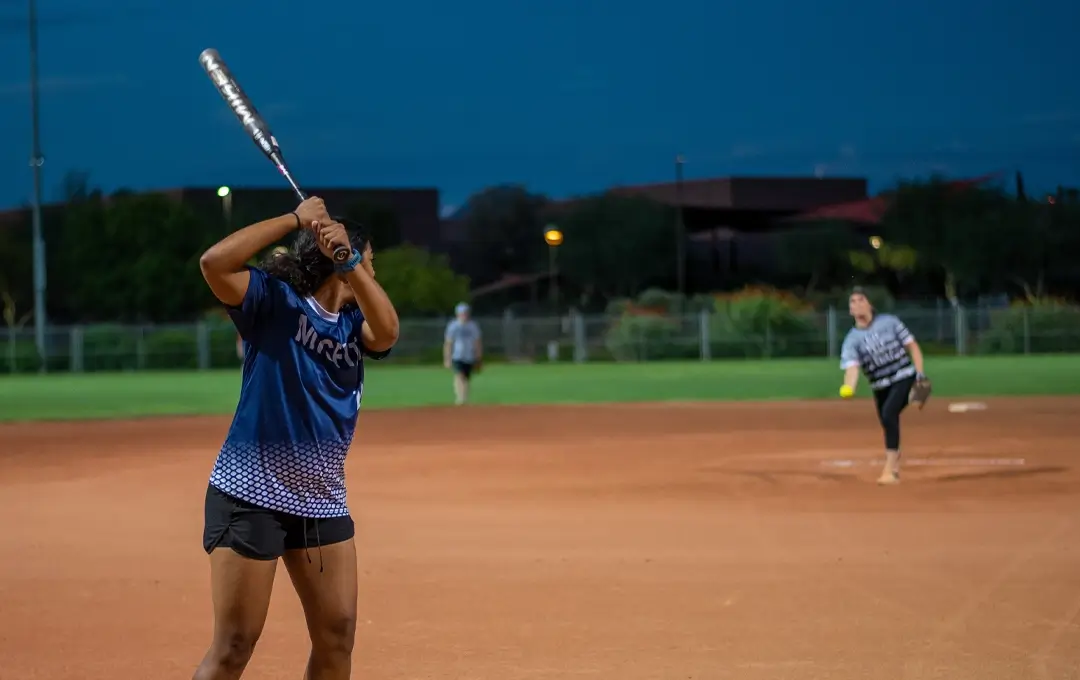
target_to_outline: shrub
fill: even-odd
[[[149,369],[194,369],[198,367],[198,345],[197,332],[195,326],[185,328],[173,328],[149,329],[144,338],[144,347],[146,354],[145,367]]]
[[[699,357],[700,352],[698,342],[692,338],[688,339],[680,334],[679,322],[660,314],[648,314],[637,312],[626,312],[614,322],[605,335],[605,346],[616,361],[636,361],[662,359],[691,358]]]
[[[103,325],[86,326],[83,332],[83,367],[86,372],[136,370],[138,366],[138,329],[116,325]]]
[[[749,287],[735,293],[693,298],[687,307],[708,308],[711,312],[709,326],[711,357],[726,357],[821,356],[825,355],[827,340],[821,322],[807,304],[791,293],[765,287]],[[697,315],[693,312],[671,315],[665,306],[672,301],[661,292],[651,291],[639,298],[637,305],[625,306],[605,334],[605,346],[616,361],[697,358],[701,354]]]
[[[1018,302],[1007,308],[990,312],[990,327],[980,334],[975,344],[977,353],[989,354],[1036,353],[1080,352],[1080,307],[1058,299],[1047,298],[1030,302]],[[1025,335],[1028,341],[1025,347]]]
[[[785,357],[825,355],[827,342],[821,320],[817,318],[810,306],[791,293],[766,287],[749,287],[730,295],[716,296],[715,311],[710,323],[710,347],[713,357]]]
[[[243,362],[237,355],[236,343],[238,334],[231,322],[227,320],[207,324],[208,330],[210,368],[237,367]]]

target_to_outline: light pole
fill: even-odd
[[[232,225],[232,193],[230,187],[226,186],[222,186],[218,188],[217,193],[222,202],[222,210],[227,228],[231,229]]]
[[[683,166],[685,161],[683,155],[677,155],[675,159],[676,207],[676,261],[677,289],[680,295],[684,296],[686,292],[686,270],[685,255],[686,237],[683,213]]]
[[[563,243],[564,237],[563,233],[554,225],[549,225],[545,227],[544,236],[544,241],[548,245],[549,259],[549,284],[552,308],[554,313],[558,314],[559,295],[557,263],[557,249]]]
[[[32,151],[29,163],[33,173],[32,225],[35,343],[40,362],[38,371],[45,372],[47,368],[47,351],[45,335],[47,321],[46,314],[46,258],[41,216],[42,168],[44,161],[40,146],[39,83],[38,70],[38,26],[36,0],[28,0],[28,18],[31,110],[32,120]]]

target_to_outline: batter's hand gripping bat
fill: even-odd
[[[269,127],[258,113],[229,70],[217,51],[211,48],[203,51],[199,57],[199,61],[206,73],[256,145],[277,168],[292,188],[299,200],[303,201],[308,197],[290,173],[278,144]],[[347,246],[336,246],[333,251],[333,260],[339,263],[347,261],[352,254]]]

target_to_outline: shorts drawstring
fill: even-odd
[[[320,569],[320,573],[324,573],[324,563],[321,542],[321,537],[319,531],[319,523],[318,519],[312,519],[315,529],[317,549],[319,558]],[[305,551],[309,564],[312,562],[309,549],[308,534],[307,528],[308,518],[303,518],[303,528],[305,547]]]

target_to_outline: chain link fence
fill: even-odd
[[[483,334],[486,360],[528,363],[556,361],[560,362],[755,359],[838,356],[842,341],[851,324],[845,310],[828,309],[824,312],[761,320],[749,324],[714,311],[683,315],[648,315],[533,317],[506,316],[478,318]],[[238,366],[237,334],[227,322],[179,325],[90,325],[49,327],[46,337],[44,368],[49,372],[205,370]],[[928,355],[1080,353],[1080,309],[1024,307],[970,309],[945,305],[934,308],[901,308],[895,312],[910,328]],[[400,339],[393,354],[396,363],[440,363],[446,319],[440,320],[402,320]],[[42,367],[31,328],[0,328],[0,372],[15,373],[38,372]]]

